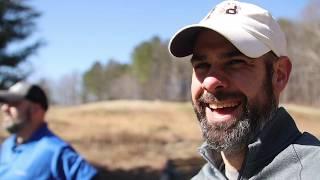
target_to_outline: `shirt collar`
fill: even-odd
[[[48,134],[49,130],[48,131],[47,123],[42,123],[44,124],[41,124],[38,128],[25,143],[29,143],[35,141],[37,141],[45,135]]]
[[[45,135],[48,134],[49,130],[48,131],[47,123],[42,123],[35,132],[34,131],[30,138],[25,141],[24,143],[17,145],[16,141],[17,135],[15,134],[10,137],[9,138],[9,145],[13,151],[19,151],[23,150],[23,148],[27,145],[32,142],[37,141]]]

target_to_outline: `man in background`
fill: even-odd
[[[45,115],[48,109],[48,102],[46,94],[39,86],[30,84],[26,82],[18,82],[6,91],[0,91],[1,111],[3,115],[2,120],[2,125],[11,135],[2,143],[0,151],[0,179],[8,180],[15,179],[93,179],[98,171],[87,162],[68,144],[54,134],[49,130],[45,121]]]
[[[292,65],[288,56],[285,36],[279,25],[273,18],[268,11],[253,4],[245,3],[233,0],[226,0],[217,5],[200,23],[187,26],[178,31],[170,41],[169,48],[171,54],[177,57],[192,55],[191,60],[193,71],[191,90],[193,106],[199,121],[205,141],[199,151],[207,162],[193,180],[216,179],[319,179],[320,162],[320,143],[318,139],[309,133],[301,133],[297,128],[293,119],[283,107],[279,107],[280,94],[286,86],[290,75]]]

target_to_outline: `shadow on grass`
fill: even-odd
[[[102,180],[147,180],[159,180],[160,178],[161,172],[162,171],[153,169],[146,167],[140,167],[135,169],[125,170],[121,169],[109,170],[108,168],[96,166],[96,167],[99,171],[99,176],[95,179]]]
[[[99,171],[99,175],[96,179],[102,180],[106,179],[119,180],[187,180],[194,176],[201,168],[205,162],[201,158],[197,157],[185,159],[169,159],[162,169],[153,169],[150,167],[141,167],[133,169],[127,170],[120,169],[110,170],[106,167],[98,166],[100,165],[94,165]]]

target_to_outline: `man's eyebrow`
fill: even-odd
[[[234,50],[223,53],[218,55],[218,58],[221,59],[234,57],[239,56],[246,56],[238,50],[236,49],[234,49]]]
[[[194,62],[202,61],[206,60],[206,56],[197,54],[193,54],[190,60],[191,63],[196,63]]]

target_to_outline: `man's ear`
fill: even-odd
[[[288,82],[292,67],[292,66],[291,62],[287,56],[282,56],[274,63],[273,68],[274,68],[273,79],[273,86],[276,93],[279,94],[283,91],[286,86]]]

